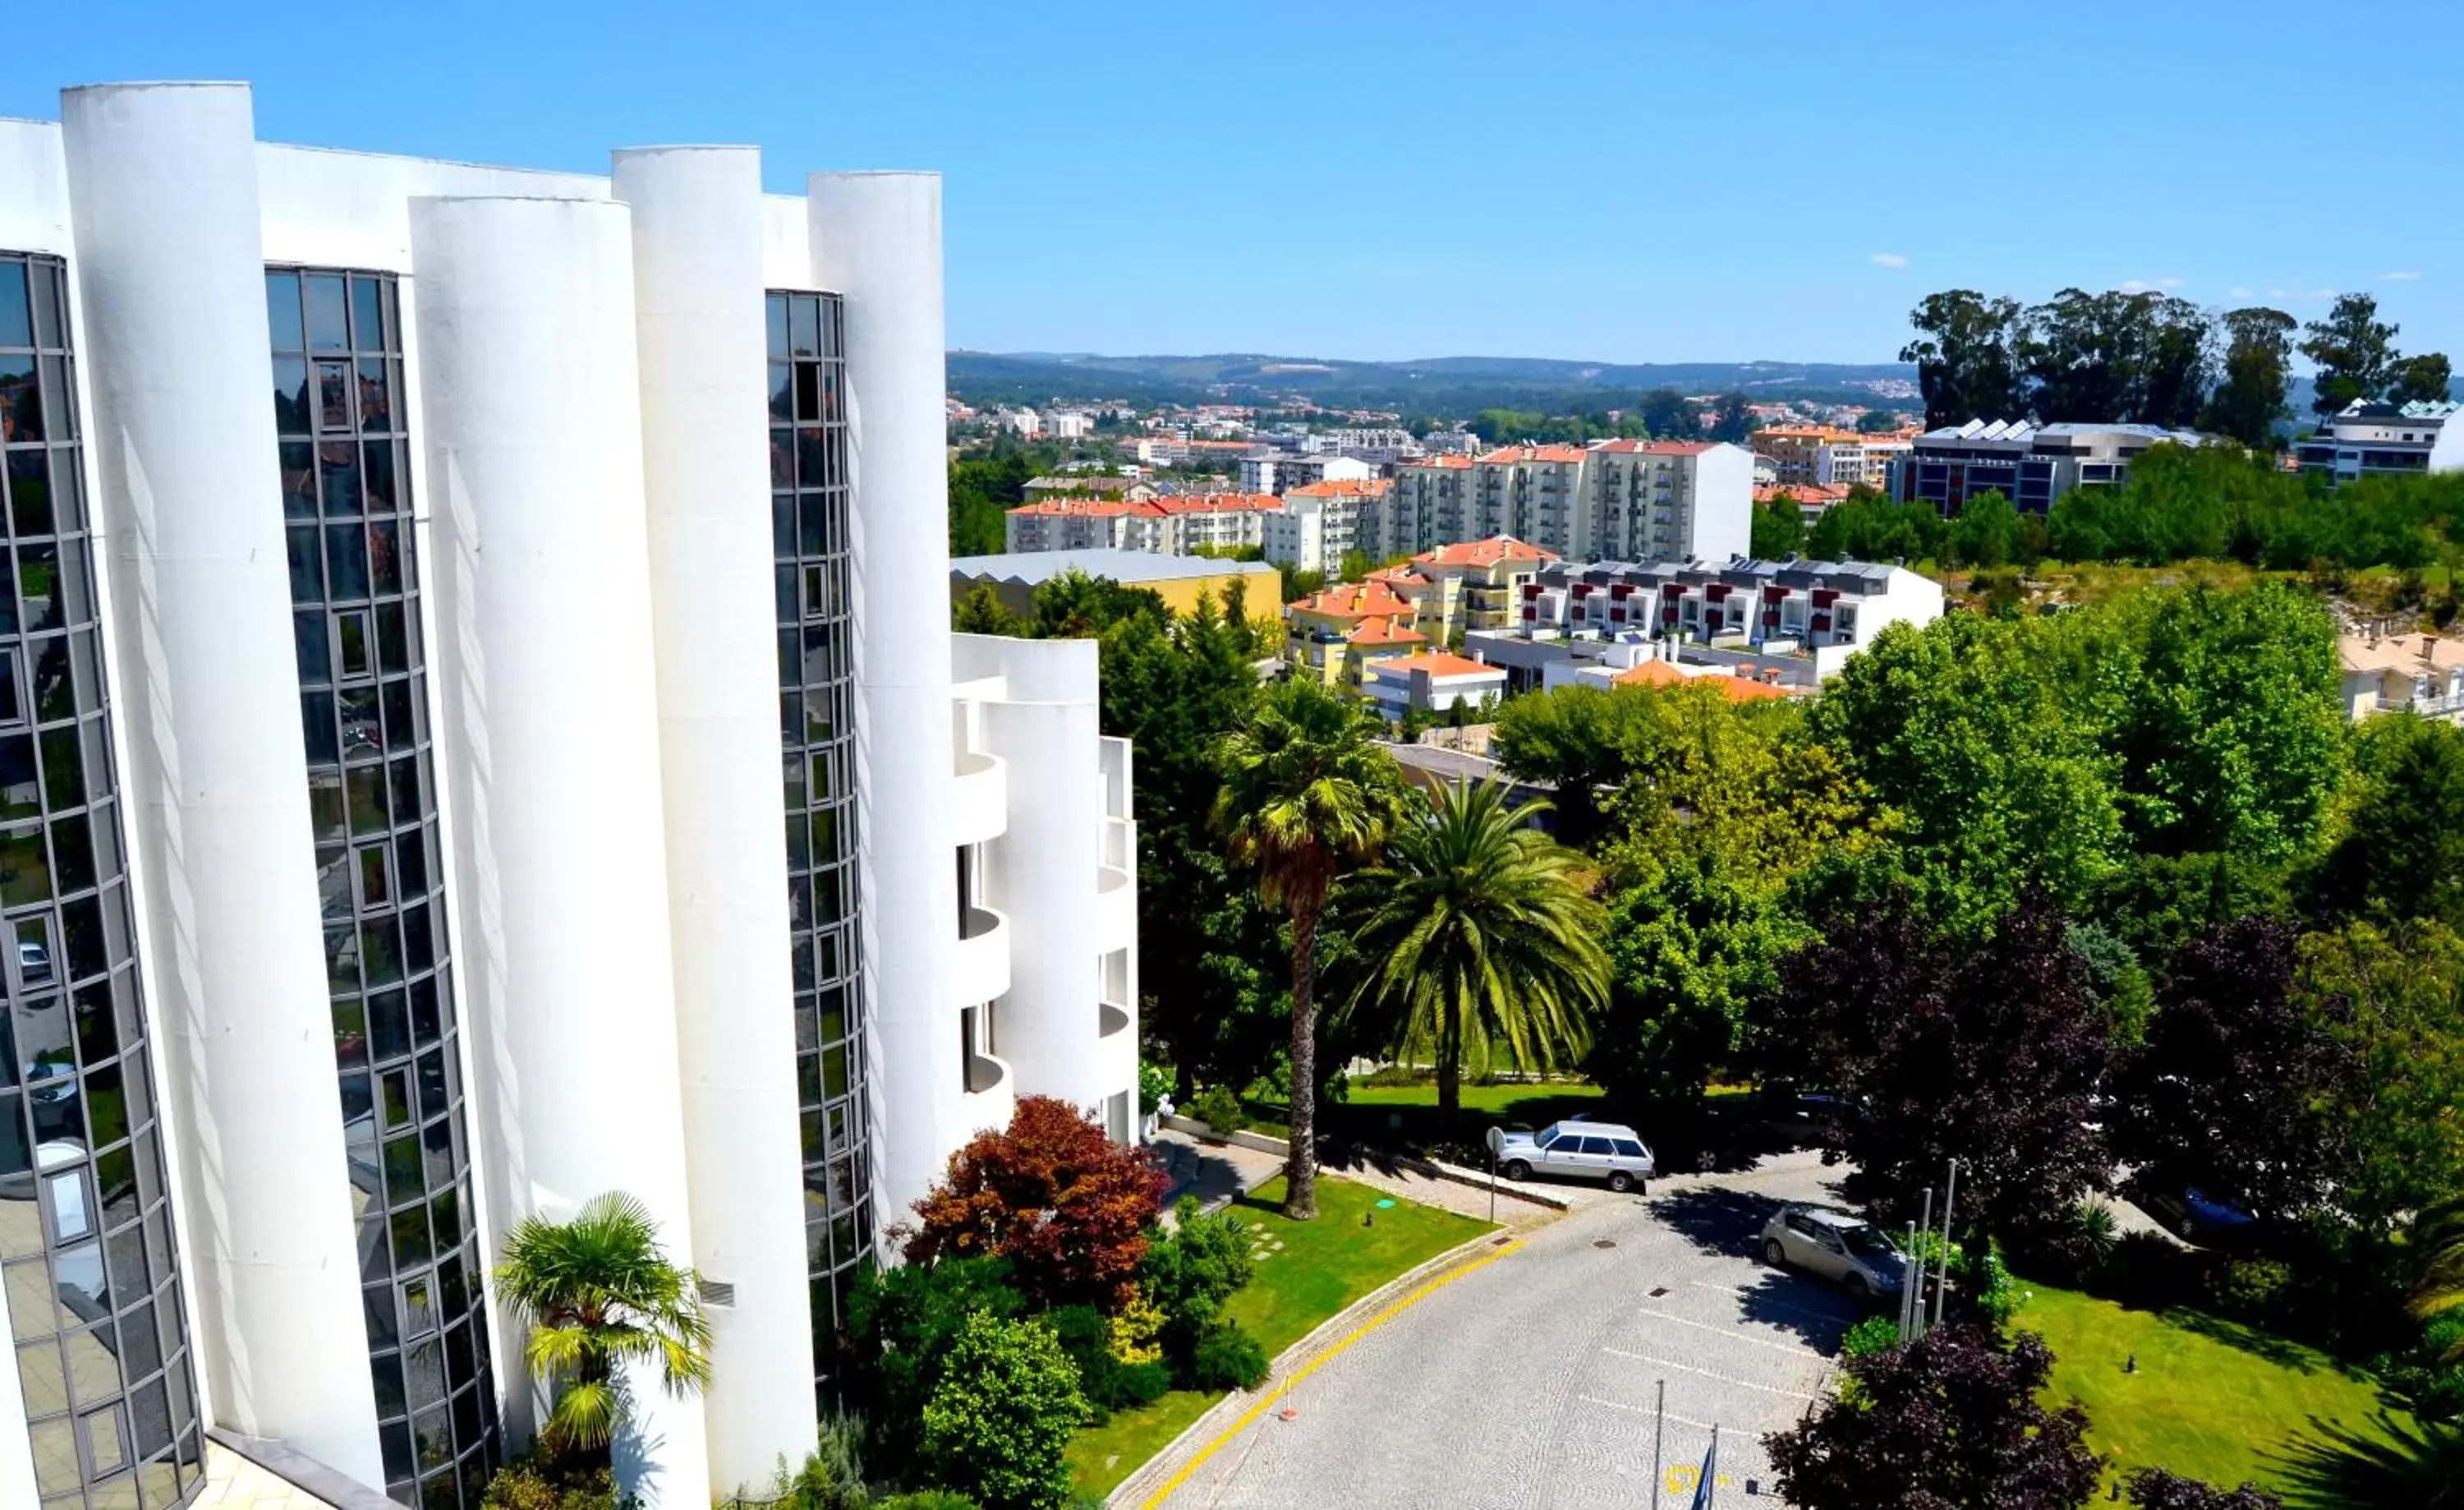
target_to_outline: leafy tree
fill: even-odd
[[[2429,353],[2404,359],[2392,366],[2387,398],[2392,403],[2426,402],[2431,404],[2449,400],[2452,385],[2452,372],[2449,358],[2443,353]]]
[[[1809,533],[1806,553],[1817,560],[1920,561],[1939,554],[1949,527],[1931,503],[1890,500],[1868,489],[1853,488],[1849,497],[1824,510]]]
[[[2464,927],[2464,729],[2406,712],[2372,718],[2357,728],[2351,743],[2351,778],[2345,829],[2321,863],[2317,886],[2319,910],[2331,913],[2361,912],[2383,919],[2431,918]]]
[[[1394,1057],[1434,1061],[1441,1115],[1458,1115],[1463,1068],[1492,1066],[1501,1049],[1514,1067],[1551,1069],[1580,1055],[1590,1042],[1590,1017],[1606,996],[1607,960],[1599,943],[1604,914],[1574,878],[1578,856],[1525,823],[1531,810],[1509,807],[1505,784],[1452,782],[1436,788],[1394,829],[1379,863],[1352,877],[1344,887],[1352,944],[1364,965],[1339,1013],[1363,1019]]]
[[[1553,788],[1552,814],[1559,836],[1571,846],[1587,845],[1598,834],[1604,822],[1597,792],[1622,781],[1628,769],[1624,743],[1627,724],[1639,708],[1639,690],[1569,686],[1515,699],[1500,710],[1491,736],[1491,752],[1503,770],[1519,780]]]
[[[2234,1490],[2225,1490],[2157,1468],[2142,1468],[2131,1473],[2123,1483],[2131,1504],[2142,1510],[2283,1510],[2283,1501],[2246,1481]]]
[[[1027,1302],[1011,1282],[1012,1269],[1005,1259],[978,1257],[860,1269],[848,1294],[842,1345],[851,1397],[861,1403],[885,1457],[893,1461],[914,1456],[924,1407],[937,1388],[961,1325],[973,1315],[1013,1320],[1024,1314]]]
[[[1854,428],[1859,433],[1868,434],[1886,433],[1899,429],[1899,415],[1894,411],[1879,409],[1871,409],[1859,415]]]
[[[1697,439],[1703,432],[1701,412],[1674,389],[1662,388],[1644,394],[1639,402],[1637,413],[1652,438],[1667,440]]]
[[[1026,621],[1008,608],[989,583],[979,583],[954,607],[952,628],[957,633],[1024,637],[1029,627]]]
[[[1950,550],[1964,566],[1996,566],[2019,562],[2027,551],[2027,538],[2019,513],[2003,492],[1991,489],[1968,499],[1949,530]]]
[[[594,1454],[606,1448],[628,1420],[631,1407],[626,1374],[634,1366],[656,1366],[663,1388],[680,1398],[709,1384],[711,1330],[699,1305],[697,1279],[691,1271],[667,1261],[658,1245],[656,1223],[646,1206],[627,1194],[612,1191],[592,1198],[567,1222],[527,1216],[512,1230],[495,1277],[499,1297],[528,1326],[524,1362],[532,1374],[549,1385],[555,1402],[539,1433],[542,1445],[560,1453]]]
[[[1714,417],[1708,431],[1708,438],[1714,441],[1743,445],[1758,423],[1750,411],[1750,399],[1743,391],[1733,391],[1719,397]]]
[[[1032,1302],[1048,1307],[1085,1301],[1109,1311],[1121,1304],[1147,1247],[1146,1231],[1157,1216],[1166,1181],[1135,1148],[1112,1143],[1095,1121],[1057,1098],[1030,1096],[1019,1099],[1006,1130],[980,1132],[952,1155],[946,1174],[915,1205],[916,1225],[902,1250],[909,1263],[928,1263],[938,1257],[1000,1256],[1011,1262],[1016,1284]]]
[[[2464,1311],[2464,1198],[2443,1202],[2421,1214],[2416,1221],[2413,1246],[2423,1256],[2421,1272],[2411,1294],[2412,1311],[2426,1321]],[[2460,1335],[2444,1356],[2451,1361],[2464,1361],[2464,1335]]]
[[[1990,1334],[1969,1325],[1949,1325],[1903,1346],[1847,1360],[1841,1366],[1855,1388],[1822,1404],[1794,1428],[1764,1437],[1782,1499],[1803,1510],[1939,1510],[1958,1506],[1992,1506],[1999,1510],[2079,1510],[2096,1493],[2103,1462],[2084,1442],[2089,1421],[2076,1405],[2050,1410],[2037,1401],[2049,1379],[2053,1359],[2039,1336],[2024,1331],[2005,1349]]]
[[[1757,559],[1775,560],[1803,553],[1806,544],[1806,532],[1801,505],[1793,496],[1781,492],[1769,500],[1753,504],[1750,522],[1749,553]]]
[[[2034,390],[2032,407],[2042,422],[2134,422],[2174,427],[2190,424],[2197,415],[2212,365],[2210,325],[2204,313],[2190,301],[2152,292],[2088,292],[2070,287],[2026,312],[2017,349]]]
[[[2252,916],[2218,926],[2181,952],[2168,974],[2145,1046],[2120,1067],[2110,1117],[2115,1153],[2155,1189],[2172,1191],[2193,1187],[2238,1199],[2258,1216],[2282,1221],[2311,1210],[2334,1191],[2346,1165],[2343,1120],[2338,1111],[2356,1068],[2350,1048],[2314,1023],[2292,993],[2297,937],[2291,925],[2277,919]]]
[[[2346,1510],[2350,1507],[2401,1507],[2405,1510],[2464,1510],[2464,1429],[2429,1423],[2409,1423],[2382,1410],[2365,1430],[2331,1422],[2313,1424],[2314,1435],[2297,1439],[2286,1454],[2293,1503],[2304,1510]]]
[[[1972,418],[2016,418],[2028,411],[2028,394],[2019,353],[2025,328],[2021,307],[2014,299],[1990,299],[1972,290],[1954,290],[1927,296],[1911,314],[1911,323],[1922,335],[1903,347],[1898,360],[1917,364],[1927,429],[1960,425]]]
[[[1253,1271],[1246,1225],[1229,1213],[1205,1214],[1194,1196],[1184,1195],[1176,1207],[1174,1228],[1154,1237],[1139,1270],[1140,1288],[1164,1316],[1161,1343],[1177,1367],[1187,1368],[1200,1338],[1223,1321],[1222,1309],[1231,1297],[1249,1283]]]
[[[2230,311],[2223,318],[2226,346],[2222,361],[2222,376],[2200,421],[2202,428],[2228,436],[2255,450],[2274,449],[2277,423],[2288,413],[2286,396],[2289,386],[2292,335],[2299,325],[2292,316],[2272,308],[2256,307]]]
[[[2311,322],[2299,350],[2316,366],[2313,411],[2322,415],[2335,414],[2356,399],[2378,398],[2387,391],[2398,355],[2392,344],[2399,327],[2377,321],[2377,301],[2368,295],[2349,294],[2338,297],[2325,320]]]
[[[1072,568],[1045,581],[1033,589],[1031,633],[1036,638],[1084,637],[1097,635],[1130,618],[1145,614],[1164,623],[1172,617],[1160,595],[1149,588],[1128,588],[1111,578],[1094,577]]]
[[[2110,1161],[2095,1130],[2094,1092],[2106,1061],[2107,1033],[2057,909],[2040,892],[2026,897],[1977,943],[1930,933],[1903,896],[1825,922],[1823,939],[1779,962],[1779,986],[1757,1011],[1761,1056],[1771,1077],[1796,1083],[1829,1084],[1863,1111],[1829,1130],[1833,1143],[1859,1165],[1879,1212],[1894,1221],[1916,1215],[1920,1189],[1939,1184],[1950,1158],[1960,1160],[1958,1214],[1971,1230],[1992,1236],[2030,1236],[2057,1227],[2085,1191],[2101,1186]]]
[[[1036,476],[1042,464],[1058,458],[1054,453],[1020,449],[1013,443],[997,447],[992,456],[953,461],[949,470],[950,554],[955,557],[998,553],[1006,548],[1006,511],[1024,502],[1024,484]]]
[[[2144,967],[2162,975],[2179,950],[2211,929],[2255,914],[2282,915],[2288,906],[2284,869],[2228,853],[2210,852],[2177,855],[2135,854],[2093,889],[2086,913],[2127,945]]]
[[[921,1413],[922,1460],[937,1481],[967,1492],[988,1510],[1045,1510],[1069,1503],[1072,1483],[1065,1454],[1069,1438],[1091,1415],[1080,1390],[1077,1371],[1049,1327],[1038,1321],[1005,1320],[978,1311],[964,1320],[951,1347],[939,1380]]]
[[[2046,621],[2001,621],[1962,614],[1947,616],[1920,631],[1905,625],[1888,627],[1833,679],[1811,714],[1811,731],[1904,823],[1908,864],[1924,891],[1958,922],[1972,922],[1998,910],[2027,877],[2038,877],[2065,902],[2077,900],[2110,868],[2122,847],[2123,826],[2114,758],[2102,747],[2098,722],[2077,694],[2079,666]]]
[[[1314,1104],[1317,1090],[1315,1000],[1317,930],[1331,888],[1343,872],[1376,859],[1397,821],[1403,788],[1398,768],[1378,744],[1375,717],[1311,679],[1283,682],[1263,692],[1246,724],[1224,739],[1220,757],[1224,778],[1213,812],[1233,859],[1257,874],[1262,899],[1286,911],[1291,922],[1290,1157],[1287,1165],[1286,1214],[1296,1221],[1315,1218]]]
[[[2464,1194],[2464,1123],[2453,1113],[2464,1101],[2464,940],[2440,923],[2425,922],[2384,928],[2363,922],[2301,940],[2297,989],[2315,1025],[2337,1039],[2358,1063],[2344,1092],[2330,1107],[2353,1151],[2351,1164],[2335,1203],[2365,1247],[2384,1252],[2409,1215]]]

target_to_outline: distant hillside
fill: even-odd
[[[1391,363],[1252,354],[1111,356],[1079,353],[986,353],[961,350],[948,356],[950,389],[972,405],[1115,397],[1146,402],[1252,402],[1271,395],[1299,394],[1333,407],[1388,408],[1410,413],[1461,414],[1490,407],[1572,411],[1631,406],[1637,394],[1669,387],[1690,394],[1743,390],[1757,397],[1870,401],[1875,381],[1913,382],[1914,368],[1903,364],[1840,365],[1772,362],[1620,365],[1528,358],[1455,357]]]

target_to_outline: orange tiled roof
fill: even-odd
[[[1617,673],[1612,679],[1616,685],[1671,685],[1691,680],[1663,660],[1653,659],[1644,661]]]
[[[1392,488],[1392,480],[1383,478],[1364,479],[1333,479],[1311,483],[1288,490],[1287,497],[1296,496],[1315,498],[1343,497],[1356,497],[1369,498],[1381,497]]]
[[[1399,565],[1370,571],[1364,581],[1389,584],[1399,589],[1429,587],[1429,579],[1408,566]]]
[[[1578,463],[1586,457],[1584,447],[1569,444],[1504,446],[1480,456],[1477,460],[1485,464],[1531,462]]]
[[[1140,513],[1161,513],[1155,500],[1133,500],[1115,498],[1067,497],[1044,500],[1009,509],[1008,515],[1051,518],[1075,517],[1111,518]]]
[[[1454,454],[1443,454],[1398,462],[1399,467],[1428,468],[1445,470],[1469,468],[1473,463],[1469,456]]]
[[[1673,686],[1702,684],[1715,685],[1727,700],[1738,703],[1789,697],[1793,695],[1787,688],[1758,680],[1749,676],[1710,674],[1691,677],[1663,660],[1654,659],[1641,662],[1616,675],[1612,679],[1617,685]]]
[[[1397,624],[1392,616],[1374,615],[1364,619],[1347,634],[1347,642],[1353,644],[1383,644],[1426,643],[1426,636],[1414,629]]]
[[[1715,442],[1655,441],[1622,439],[1598,442],[1593,449],[1603,453],[1624,455],[1698,455],[1711,449]]]
[[[1416,606],[1397,592],[1393,587],[1383,582],[1331,586],[1288,605],[1291,611],[1343,617],[1380,615],[1415,615]]]
[[[1426,670],[1431,676],[1443,677],[1494,673],[1502,677],[1505,669],[1449,653],[1441,652],[1384,660],[1375,663],[1375,669],[1380,672],[1397,672],[1407,674]]]
[[[1508,536],[1500,536],[1479,541],[1451,544],[1414,557],[1414,563],[1441,566],[1488,566],[1510,561],[1549,561],[1557,559],[1553,553]]]
[[[1153,500],[1160,513],[1175,514],[1262,512],[1280,512],[1282,505],[1280,500],[1272,495],[1230,493],[1163,497]]]

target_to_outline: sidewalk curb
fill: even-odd
[[[1323,1321],[1275,1358],[1267,1377],[1253,1390],[1230,1390],[1121,1481],[1102,1501],[1108,1510],[1137,1510],[1169,1480],[1186,1448],[1221,1433],[1255,1403],[1271,1394],[1331,1341],[1344,1335],[1415,1289],[1489,1250],[1516,1240],[1511,1232],[1501,1227],[1475,1236],[1398,1275]]]

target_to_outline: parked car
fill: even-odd
[[[1862,1219],[1850,1214],[1801,1204],[1790,1204],[1772,1216],[1763,1231],[1761,1248],[1765,1260],[1776,1268],[1794,1268],[1836,1280],[1856,1296],[1867,1298],[1900,1294],[1907,1274],[1907,1259],[1884,1233]]]
[[[2143,1187],[2132,1191],[2136,1204],[2162,1224],[2189,1241],[2202,1243],[2228,1241],[2245,1235],[2256,1223],[2256,1218],[2231,1199],[2192,1186],[2177,1191],[2149,1189]]]
[[[1552,1124],[1535,1134],[1505,1133],[1499,1156],[1499,1171],[1510,1180],[1523,1181],[1535,1173],[1604,1181],[1613,1191],[1643,1191],[1656,1167],[1652,1152],[1630,1126],[1572,1119]]]

